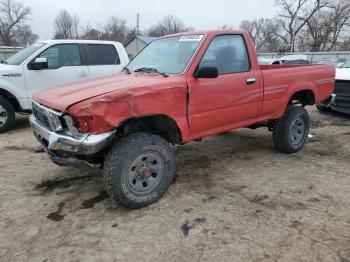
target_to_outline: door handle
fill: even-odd
[[[256,82],[256,78],[254,77],[250,77],[252,78],[247,78],[246,80],[246,84],[251,85],[251,84],[255,84]]]

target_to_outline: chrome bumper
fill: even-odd
[[[331,96],[331,100],[327,106],[328,107],[330,107],[335,104],[336,98],[336,94],[332,94]]]
[[[34,115],[30,115],[29,120],[30,124],[38,141],[49,151],[73,153],[79,155],[93,155],[103,150],[110,143],[114,136],[115,131],[96,135],[83,134],[78,137],[74,137],[63,133],[56,133],[50,130],[44,126],[36,119]]]
[[[330,108],[331,106],[336,104],[336,96],[337,98],[336,94],[332,94],[331,97],[330,97],[326,100],[320,102],[317,104],[323,107]]]

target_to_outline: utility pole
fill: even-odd
[[[139,13],[137,13],[137,17],[136,30],[136,45],[137,53],[139,53],[139,47],[138,40],[139,42],[138,37],[140,33],[140,26],[139,21],[140,17]]]
[[[136,33],[137,37],[140,33],[140,16],[138,12],[137,14],[137,18]]]

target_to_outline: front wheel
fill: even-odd
[[[274,144],[276,149],[284,153],[295,153],[301,150],[306,142],[308,137],[309,131],[310,121],[308,113],[303,107],[288,106],[284,114],[281,119],[277,120],[274,126],[273,137]]]
[[[103,170],[103,178],[106,190],[110,194],[111,198],[126,207],[134,209],[143,207],[153,203],[160,199],[167,190],[174,178],[174,152],[168,142],[161,137],[150,133],[134,133],[123,138],[114,145],[106,157]]]
[[[15,122],[15,110],[12,104],[2,97],[0,95],[0,133],[3,133],[11,129],[13,126]]]

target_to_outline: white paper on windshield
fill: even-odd
[[[187,41],[191,41],[198,42],[202,40],[204,36],[205,35],[185,35],[187,36],[182,36],[179,41],[182,42]]]

